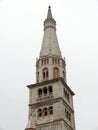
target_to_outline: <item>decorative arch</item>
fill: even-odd
[[[53,67],[53,78],[58,78],[59,76],[59,70],[56,66],[54,69]]]

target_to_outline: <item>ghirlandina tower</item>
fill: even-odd
[[[75,121],[73,103],[73,99],[74,93],[71,89],[67,84],[66,77],[66,64],[65,59],[62,58],[62,56],[59,45],[56,33],[56,22],[52,16],[51,7],[49,6],[48,10],[47,17],[44,22],[44,35],[43,37],[41,49],[39,57],[36,62],[36,82],[37,83],[26,86],[29,88],[29,118],[27,126],[25,130],[75,130]]]

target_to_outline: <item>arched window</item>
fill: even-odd
[[[43,79],[45,79],[45,72],[43,72]]]
[[[44,87],[43,90],[44,95],[46,96],[47,94],[47,87]]]
[[[44,68],[43,71],[43,80],[48,80],[48,76],[49,76],[48,72],[48,68]]]
[[[52,115],[53,113],[53,107],[51,105],[49,108],[49,114]]]
[[[44,108],[43,111],[43,115],[46,116],[48,115],[47,108]]]
[[[38,109],[38,117],[42,117],[42,109]]]
[[[71,120],[71,114],[69,112],[69,118],[68,118],[70,122]]]
[[[49,94],[52,94],[53,91],[52,86],[50,86],[48,87],[49,91]]]
[[[59,76],[59,69],[55,67],[53,70],[53,76],[54,78],[58,78]]]
[[[42,89],[38,89],[38,96],[41,97],[42,95]]]
[[[46,78],[48,78],[48,70],[46,73]]]

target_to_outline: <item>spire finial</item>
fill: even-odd
[[[53,18],[52,15],[51,10],[51,6],[49,4],[48,10],[47,19],[49,19]]]

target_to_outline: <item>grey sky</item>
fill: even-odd
[[[62,0],[58,1],[54,0],[41,0],[43,1],[35,0],[0,0],[0,105],[0,130],[22,130],[26,127],[28,116],[28,90],[26,87],[27,84],[35,83],[35,65],[36,59],[39,55],[43,34],[43,22],[47,14],[48,6],[51,5],[53,16],[57,23],[57,32],[59,44],[62,52],[62,56],[65,57],[67,66],[67,83],[76,94],[74,98],[75,115],[76,121],[76,126],[77,130],[98,130],[98,0]]]

